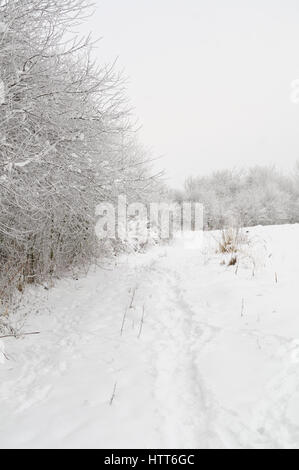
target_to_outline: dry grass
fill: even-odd
[[[232,256],[229,262],[228,261],[228,266],[232,266],[236,265],[238,260],[237,256]]]
[[[221,238],[218,242],[218,247],[217,252],[224,254],[229,254],[238,253],[240,245],[248,243],[248,238],[240,228],[234,228],[232,227],[227,229],[223,229],[221,233]]]
[[[248,245],[249,243],[248,237],[246,233],[240,228],[236,227],[231,227],[222,230],[221,233],[220,239],[217,240],[217,253],[225,255],[230,255],[229,260],[223,260],[222,264],[226,264],[229,266],[233,266],[238,264],[238,254],[240,253],[242,245]]]

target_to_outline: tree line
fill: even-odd
[[[90,10],[86,0],[0,0],[0,77],[1,89],[0,112],[0,298],[2,302],[17,288],[21,291],[26,283],[37,283],[54,276],[59,276],[72,266],[87,265],[99,256],[103,248],[95,237],[95,206],[102,201],[115,201],[119,194],[126,194],[128,200],[147,199],[161,188],[157,176],[152,172],[147,154],[138,142],[133,126],[123,78],[114,65],[98,64],[92,58],[93,43],[90,37],[79,38],[72,32],[86,17]]]
[[[173,196],[177,202],[188,201],[198,201],[204,205],[204,225],[206,229],[221,229],[228,226],[237,226],[242,227],[246,226],[294,223],[299,223],[299,162],[291,174],[284,174],[274,167],[257,166],[242,170],[224,170],[215,172],[207,176],[192,176],[186,179],[183,191],[174,191]]]

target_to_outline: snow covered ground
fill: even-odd
[[[206,234],[203,249],[188,249],[179,239],[170,246],[155,248],[145,254],[123,256],[117,262],[91,271],[86,278],[61,280],[50,292],[42,291],[43,300],[39,313],[30,315],[22,331],[40,331],[41,335],[0,340],[0,448],[49,448],[136,448],[299,448],[299,308],[298,298],[299,258],[299,225],[249,229],[250,246],[245,246],[238,267],[221,264],[224,258],[215,252],[215,233]]]

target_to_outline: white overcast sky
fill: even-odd
[[[165,168],[170,184],[181,187],[186,176],[204,174],[217,169],[245,166],[252,164],[274,165],[288,171],[299,157],[299,104],[292,103],[290,98],[292,81],[299,78],[299,0],[96,0],[97,10],[84,26],[84,32],[91,30],[94,36],[103,38],[96,53],[100,61],[111,62],[118,56],[118,65],[129,76],[128,93],[142,128],[140,134],[141,141],[153,150],[154,155],[164,155],[159,165]]]

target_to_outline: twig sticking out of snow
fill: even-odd
[[[31,332],[29,333],[12,334],[8,335],[0,336],[0,339],[8,338],[12,337],[14,338],[18,338],[23,336],[36,335],[40,334],[40,332]]]
[[[131,300],[129,307],[129,309],[132,309],[133,308],[133,304],[137,288],[137,286],[135,286],[133,292]]]
[[[244,298],[242,298],[242,302],[241,313],[241,317],[245,316],[244,315],[245,303]]]
[[[121,328],[120,335],[122,336],[124,330],[125,320],[126,322],[127,310],[128,310],[126,307],[124,314]]]
[[[278,276],[276,271],[275,274],[275,282],[278,283]]]
[[[6,359],[5,350],[4,344],[1,341],[0,343],[0,364],[4,364],[5,361],[3,360]]]
[[[112,405],[116,395],[117,382],[115,382],[112,395],[109,403],[110,405],[111,407]]]
[[[126,318],[127,317],[128,309],[132,309],[134,308],[133,305],[134,300],[137,288],[137,286],[135,286],[133,290],[132,296],[130,302],[129,307],[126,307],[123,318],[120,334],[122,336],[124,329]]]
[[[142,315],[141,319],[139,332],[138,337],[139,339],[141,336],[144,322],[145,309],[145,305],[143,305]]]

